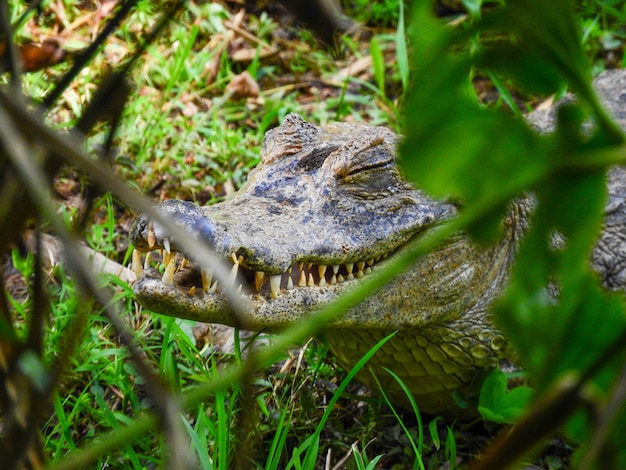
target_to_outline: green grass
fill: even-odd
[[[305,110],[311,120],[322,124],[336,119],[363,120],[398,128],[404,117],[399,109],[411,84],[408,69],[411,52],[406,49],[404,30],[377,32],[372,43],[347,39],[340,45],[340,59],[321,49],[307,33],[295,33],[296,40],[280,43],[285,56],[274,62],[234,63],[210,40],[225,32],[222,21],[231,14],[215,2],[191,3],[183,16],[144,55],[130,75],[133,88],[115,143],[117,150],[114,166],[119,175],[144,192],[159,187],[150,194],[155,199],[177,197],[212,203],[243,183],[249,170],[257,164],[263,134],[289,112]],[[201,468],[323,468],[329,451],[334,464],[346,455],[346,468],[379,468],[382,464],[399,468],[433,468],[475,452],[480,445],[468,438],[465,427],[438,419],[422,421],[417,408],[411,413],[394,410],[384,399],[361,396],[362,390],[350,380],[355,374],[337,369],[322,343],[309,343],[299,364],[297,350],[282,350],[278,358],[292,364],[281,371],[284,362],[264,364],[258,371],[196,400],[179,418],[190,454]],[[130,433],[121,447],[99,453],[92,468],[143,468],[166,465],[167,444],[158,432],[142,432],[143,413],[158,408],[144,376],[138,372],[98,301],[82,296],[76,283],[61,264],[46,272],[48,318],[45,327],[43,359],[24,363],[25,374],[35,382],[50,380],[59,369],[58,387],[41,427],[43,445],[52,465],[61,465],[83,448],[98,449],[98,439],[110,433]],[[162,317],[143,310],[134,303],[130,286],[111,275],[100,282],[114,288],[114,297],[148,364],[177,392],[191,392],[196,386],[217,384],[229,366],[246,364],[240,353],[213,352],[205,343],[196,348],[191,322]],[[60,129],[70,128],[84,108],[117,52],[126,60],[155,21],[153,2],[143,1],[117,34],[116,38],[76,81],[47,117],[50,124]],[[603,67],[609,55],[623,64],[622,10],[612,2],[580,1],[584,44],[596,70]],[[125,235],[131,215],[122,204],[108,194],[96,199],[84,239],[93,249],[127,265],[129,256]],[[26,286],[20,295],[9,297],[15,328],[21,342],[32,332],[34,271],[32,255],[24,256],[14,249],[11,258]],[[333,89],[327,97],[318,90],[289,89],[279,80],[286,75],[295,83],[329,76],[354,59],[370,52],[373,56],[373,70],[364,80],[350,79],[342,89]],[[224,91],[232,77],[246,69],[263,86],[260,101],[225,100]],[[23,93],[34,98],[42,98],[67,66],[60,67],[23,76]],[[273,43],[272,32],[279,28],[273,18],[247,17],[249,30],[264,42]],[[83,214],[80,207],[66,200],[59,210],[68,226],[76,226]],[[384,2],[384,19],[372,19],[391,26],[402,14],[396,2]],[[104,141],[108,129],[101,124],[89,138],[88,149]],[[70,2],[64,2],[69,22],[85,14]],[[71,37],[68,45],[83,46],[91,36],[84,31]],[[206,67],[213,62],[219,69],[211,81]],[[82,187],[83,178],[70,171],[67,176]],[[71,341],[76,345],[70,357],[64,356]],[[77,317],[83,324],[76,330]]]

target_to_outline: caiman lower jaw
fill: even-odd
[[[319,264],[308,262],[297,263],[281,274],[269,274],[262,271],[253,271],[243,266],[243,257],[232,254],[229,260],[232,265],[227,280],[240,292],[250,292],[267,300],[279,298],[282,291],[303,288],[329,287],[338,286],[362,277],[372,272],[372,267],[382,259],[387,257],[387,254],[362,261],[331,265]],[[141,252],[135,248],[132,257],[132,268],[138,280],[149,274],[152,278],[161,263],[155,262],[153,252],[157,251],[164,268],[161,281],[164,286],[174,287],[191,296],[203,294],[212,294],[221,293],[217,280],[213,280],[213,272],[209,269],[200,269],[181,254],[171,251],[168,243],[162,248],[147,252],[143,261]]]

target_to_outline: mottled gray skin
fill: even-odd
[[[157,272],[149,270],[133,287],[138,301],[147,308],[166,315],[237,326],[259,331],[274,331],[302,318],[359,282],[359,278],[348,280],[346,264],[379,258],[372,267],[384,266],[386,255],[399,255],[407,241],[425,234],[431,227],[445,222],[457,212],[453,204],[432,199],[402,181],[395,159],[396,135],[384,128],[336,123],[321,129],[290,114],[279,128],[267,132],[262,151],[262,162],[251,174],[245,186],[225,202],[201,208],[184,201],[165,201],[158,210],[214,249],[218,255],[229,261],[234,253],[241,264],[239,279],[246,291],[242,317],[236,317],[221,290],[211,294],[201,290],[201,284],[188,268],[176,275],[174,286],[163,285]],[[386,390],[395,402],[406,403],[405,395],[382,368],[393,369],[409,387],[423,412],[453,415],[468,414],[458,408],[452,395],[469,396],[473,381],[486,369],[493,367],[510,356],[505,340],[492,325],[487,311],[492,301],[502,289],[519,240],[525,228],[529,203],[523,198],[512,209],[504,225],[500,241],[490,248],[479,248],[460,234],[373,294],[322,332],[342,365],[349,368],[381,338],[398,329],[396,337],[377,352],[369,364],[387,386]],[[591,261],[609,287],[622,288],[626,274],[624,239],[626,173],[620,168],[611,171],[607,226]],[[148,231],[153,228],[158,249],[168,233],[142,215],[131,230],[132,243],[141,251],[148,251]],[[255,292],[253,271],[282,275],[280,295],[272,296],[267,281]],[[344,281],[319,287],[318,265],[329,265],[324,280],[329,282],[333,264]],[[553,114],[531,116],[531,122],[541,130],[547,130],[554,120]],[[311,272],[315,286],[297,287],[300,262],[306,275]],[[604,99],[613,100],[616,80],[609,80]],[[369,372],[360,377],[368,385],[374,384]],[[295,287],[288,289],[287,276],[291,276]],[[608,105],[613,112],[624,109]],[[175,240],[170,240],[173,251],[176,247]]]

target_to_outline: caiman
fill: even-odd
[[[280,127],[267,131],[262,147],[261,160],[241,189],[223,202],[203,207],[180,200],[165,201],[156,208],[195,238],[201,240],[230,265],[230,282],[241,291],[243,305],[237,316],[209,269],[199,269],[180,255],[176,241],[163,227],[142,214],[131,229],[131,241],[135,247],[134,266],[139,278],[133,288],[137,299],[145,308],[162,314],[206,322],[245,327],[255,331],[278,331],[331,301],[395,256],[401,256],[406,243],[453,218],[458,209],[453,202],[433,199],[405,181],[395,159],[399,137],[388,129],[361,124],[334,123],[322,128],[305,121],[297,114],[288,114]],[[530,210],[530,199],[519,198],[506,218],[499,241],[491,247],[479,247],[460,233],[389,283],[377,289],[356,307],[321,331],[340,364],[349,369],[374,345],[392,331],[398,333],[372,357],[368,365],[378,376],[392,400],[405,405],[407,396],[384,369],[394,370],[410,389],[423,413],[456,415],[468,414],[456,404],[470,395],[476,377],[511,357],[506,340],[491,323],[488,307],[503,288]],[[622,244],[626,234],[626,172],[620,167],[610,171],[606,227],[591,261],[609,287],[622,287],[626,278],[626,254]],[[596,84],[608,107],[622,120],[625,107],[619,102],[626,93],[625,75],[606,73]],[[147,252],[163,250],[166,266],[163,276],[147,262],[144,270],[139,252]],[[541,130],[546,130],[554,121],[554,111],[529,118]],[[370,372],[360,375],[361,380],[376,389]]]

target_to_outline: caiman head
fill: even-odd
[[[247,182],[238,192],[225,201],[211,206],[199,207],[189,202],[170,200],[158,205],[157,210],[196,239],[200,240],[231,266],[231,282],[242,290],[250,315],[247,327],[274,329],[321,305],[374,269],[376,264],[395,252],[408,241],[450,216],[455,210],[452,204],[433,200],[404,182],[396,163],[395,152],[399,137],[388,129],[365,125],[337,123],[321,128],[304,121],[299,115],[289,114],[280,127],[267,132],[262,147],[262,161],[251,173]],[[211,274],[211,266],[200,270],[193,262],[193,253],[187,253],[184,260],[173,253],[180,251],[177,242],[161,225],[141,215],[131,229],[131,241],[137,250],[144,252],[160,249],[164,251],[165,272],[162,277],[154,269],[141,269],[141,261],[135,256],[135,269],[145,275],[134,286],[139,302],[160,313],[210,322],[241,324],[230,316],[228,302]]]

